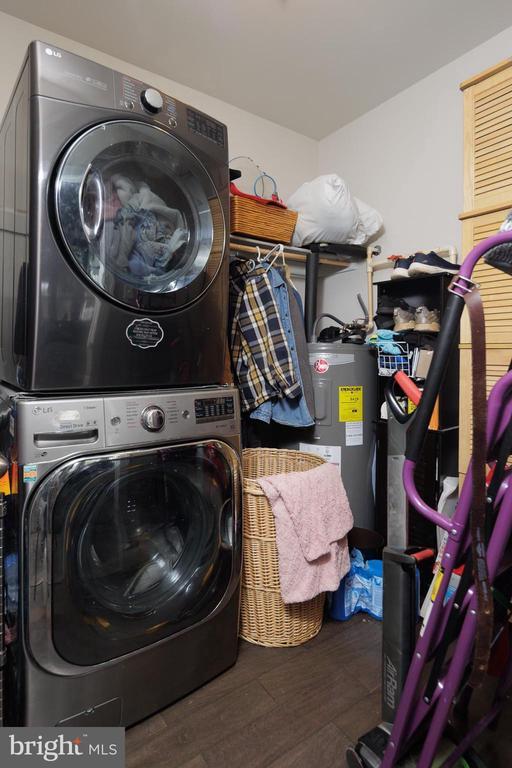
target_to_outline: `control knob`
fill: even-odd
[[[157,432],[161,430],[165,423],[165,415],[163,410],[159,407],[155,405],[150,405],[143,410],[141,416],[141,423],[145,430],[152,432]]]
[[[163,106],[163,99],[160,93],[156,89],[148,88],[141,92],[141,102],[144,108],[149,112],[153,114],[160,112]]]

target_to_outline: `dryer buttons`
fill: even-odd
[[[141,92],[141,102],[144,108],[149,112],[153,114],[160,112],[163,106],[163,99],[160,93],[156,89],[148,88]]]
[[[143,410],[141,416],[141,423],[145,430],[152,432],[158,432],[164,427],[165,421],[165,413],[161,408],[155,405],[150,405]]]

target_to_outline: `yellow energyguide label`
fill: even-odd
[[[339,422],[356,422],[363,421],[363,386],[340,386],[338,395],[339,413]]]

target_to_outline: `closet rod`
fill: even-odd
[[[254,246],[230,242],[230,250],[234,252],[238,251],[243,253],[256,254],[258,249]],[[284,255],[287,260],[306,263],[308,256],[308,254],[297,253],[287,250],[286,246],[284,246]],[[319,264],[324,265],[331,266],[343,269],[349,266],[349,262],[325,258],[320,257]],[[264,251],[267,245],[263,247],[260,246],[260,251]]]

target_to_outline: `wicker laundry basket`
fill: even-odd
[[[273,205],[267,205],[236,195],[231,195],[231,233],[238,234],[284,244],[290,244],[298,216],[297,212],[286,209]]]
[[[267,475],[308,470],[324,463],[324,459],[305,453],[292,450],[280,450],[259,448],[243,450],[244,494],[243,533],[243,559],[240,636],[247,641],[261,645],[275,647],[297,646],[309,640],[321,631],[325,594],[303,603],[285,604],[281,599],[275,524],[272,510],[266,497],[255,479]]]

